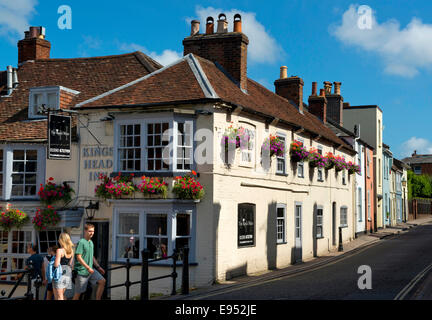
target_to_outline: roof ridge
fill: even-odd
[[[40,61],[47,62],[54,62],[63,61],[82,60],[102,59],[113,58],[117,58],[122,57],[135,55],[137,52],[141,52],[140,51],[136,51],[134,52],[127,53],[123,54],[113,55],[102,56],[86,57],[66,58],[56,58],[40,59],[34,60],[37,62],[42,62]]]
[[[198,60],[199,59],[196,59],[192,53],[189,54],[185,56],[185,57],[191,69],[206,98],[219,98],[219,97],[210,82],[200,64]]]
[[[166,66],[144,76],[136,79],[119,87],[113,89],[105,92],[99,95],[81,102],[77,104],[73,107],[71,108],[78,108],[84,105],[95,101],[122,90],[136,84],[164,71],[172,67],[173,66],[185,61],[187,57],[182,57],[176,61]]]

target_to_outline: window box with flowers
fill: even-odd
[[[277,136],[273,135],[270,135],[264,142],[262,146],[262,151],[269,152],[270,156],[271,157],[276,156],[275,155],[279,157],[283,156],[285,152],[285,145],[284,141]]]
[[[107,199],[111,199],[128,198],[132,197],[136,189],[135,185],[133,183],[133,179],[134,175],[133,173],[127,176],[120,173],[116,177],[112,178],[102,174],[99,176],[99,180],[102,182],[96,186],[95,191],[95,195],[100,198]]]
[[[334,158],[335,158],[334,154],[330,152],[329,152],[325,155],[326,163],[325,168],[326,170],[330,170],[330,169],[334,168],[335,164]]]
[[[291,161],[297,162],[301,162],[307,159],[309,153],[304,146],[303,143],[297,140],[295,140],[291,143],[290,147],[290,151]]]
[[[345,169],[347,169],[347,164],[345,160],[342,156],[335,156],[333,160],[335,169],[337,172],[341,171]]]
[[[313,148],[311,148],[308,156],[309,166],[313,168],[317,167],[318,168],[323,168],[325,167],[327,163],[327,159],[320,154],[317,149]]]
[[[162,180],[162,181],[158,178],[156,177],[152,178],[144,176],[142,176],[141,179],[141,183],[137,186],[137,190],[141,192],[141,193],[145,196],[143,197],[160,199],[161,198],[166,199],[168,194],[168,187],[166,182]]]
[[[203,186],[199,183],[195,177],[198,174],[192,170],[192,175],[194,176],[186,175],[183,177],[174,177],[174,183],[172,191],[179,199],[187,200],[191,199],[196,200],[200,200],[204,197],[205,193]]]
[[[350,175],[355,173],[357,174],[361,174],[361,171],[360,166],[350,161],[346,164],[346,165],[348,172]]]
[[[45,230],[49,227],[53,227],[57,225],[60,221],[61,220],[60,216],[56,210],[50,205],[48,205],[47,208],[40,208],[37,210],[35,215],[32,220],[35,229],[41,231]]]
[[[24,212],[20,210],[16,209],[8,209],[5,211],[1,212],[0,217],[0,229],[4,230],[5,231],[9,231],[13,228],[17,228],[18,229],[20,228],[30,220],[27,214]]]
[[[45,205],[50,205],[56,202],[61,201],[65,203],[69,202],[72,198],[72,194],[74,191],[65,181],[62,185],[53,183],[54,178],[50,177],[47,181],[45,185],[41,184],[38,193],[39,198],[40,196],[40,201]]]

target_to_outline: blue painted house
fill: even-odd
[[[390,188],[391,178],[391,174],[392,162],[393,156],[389,146],[383,143],[383,166],[382,170],[383,174],[382,176],[383,194],[383,223],[384,227],[391,225],[391,215],[392,209]]]

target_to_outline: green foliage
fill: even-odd
[[[431,198],[432,196],[432,181],[430,177],[426,175],[417,175],[412,172],[414,171],[408,171],[408,198],[410,199],[419,197],[422,198]]]

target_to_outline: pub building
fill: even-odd
[[[0,127],[0,137],[4,143],[3,155],[4,181],[2,204],[28,210],[38,206],[37,189],[49,176],[59,183],[67,181],[75,191],[73,199],[66,207],[83,213],[79,221],[45,231],[49,240],[63,229],[69,230],[75,242],[83,235],[83,224],[89,220],[96,225],[95,244],[96,255],[103,267],[124,264],[127,258],[139,265],[142,249],[149,249],[151,259],[171,255],[174,248],[189,247],[190,287],[200,287],[239,276],[287,266],[337,249],[340,230],[343,243],[354,238],[353,213],[353,178],[345,172],[315,168],[291,156],[289,150],[292,141],[301,142],[306,149],[315,148],[323,154],[330,152],[353,162],[356,152],[329,129],[303,102],[303,80],[298,77],[287,77],[285,68],[281,68],[280,78],[275,81],[275,94],[247,76],[247,48],[250,41],[241,30],[241,15],[235,15],[231,32],[225,14],[220,14],[215,29],[213,17],[207,17],[205,34],[199,33],[199,21],[193,19],[190,35],[183,40],[184,57],[165,67],[139,52],[115,56],[69,59],[51,59],[45,49],[49,44],[37,30],[23,40],[35,44],[37,56],[39,46],[44,46],[40,56],[27,57],[27,61],[20,61],[16,74],[21,82],[0,100],[0,106],[10,111]],[[51,109],[67,109],[72,121],[70,159],[46,159],[47,125],[46,115],[30,118],[30,111],[39,100],[31,96],[35,89],[46,100],[51,90],[57,94]],[[166,196],[151,196],[138,190],[123,197],[94,192],[102,184],[101,175],[118,184],[128,179],[141,186],[149,179],[165,181],[168,189]],[[26,155],[27,150],[37,150],[37,168],[33,189],[23,180],[23,194],[17,198],[17,182],[11,183],[15,173],[15,150],[24,150],[24,161],[36,161]],[[173,189],[177,181],[189,176],[203,185],[204,196],[193,199],[184,198]],[[19,235],[42,243],[43,232],[35,231],[30,223],[19,231],[14,229],[0,240],[11,248]],[[271,135],[279,137],[285,151],[269,158],[263,149]],[[165,275],[169,269],[171,260],[150,263],[150,277]],[[150,291],[156,293],[171,293],[171,279],[150,282]],[[226,143],[225,137],[236,130],[247,138],[240,148]],[[12,269],[16,260],[25,256],[9,251],[0,255]],[[112,271],[110,284],[124,282],[124,271]],[[124,288],[109,290],[110,299],[124,299]],[[138,265],[132,268],[131,282],[139,280],[141,269]],[[139,286],[131,286],[131,296],[139,296]],[[22,126],[27,128],[12,136],[14,129]],[[45,251],[49,241],[39,251]],[[178,285],[182,281],[179,269]],[[86,211],[95,215],[90,219]]]

